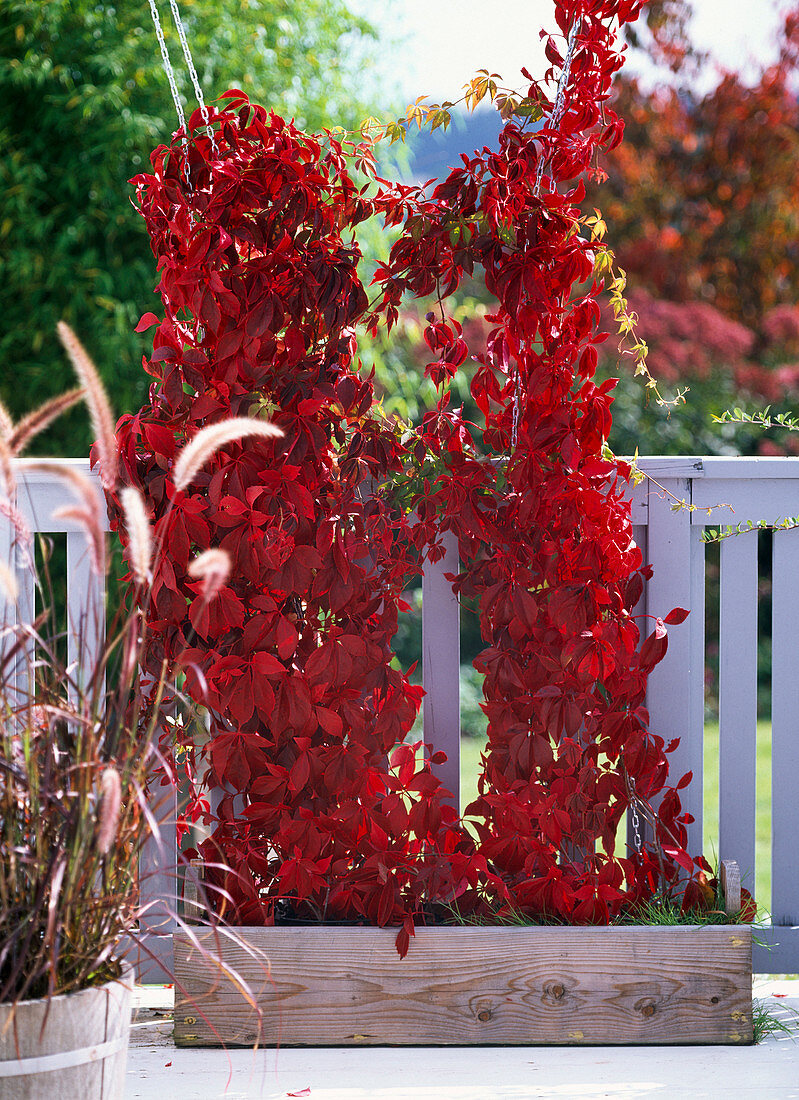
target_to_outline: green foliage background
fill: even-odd
[[[0,0],[0,330],[0,396],[14,417],[75,383],[54,332],[58,319],[68,320],[94,356],[118,413],[143,405],[149,380],[141,368],[141,356],[149,347],[149,337],[132,332],[140,314],[154,307],[155,265],[143,223],[131,204],[128,178],[146,168],[152,148],[169,140],[177,121],[146,0],[120,0],[118,5],[97,0]],[[376,39],[369,24],[353,16],[344,0],[181,0],[180,7],[206,98],[210,101],[231,86],[241,87],[257,100],[312,130],[329,124],[355,125],[369,112],[352,96],[353,72],[375,64]],[[38,442],[38,454],[85,455],[92,438],[83,409],[67,415]],[[195,103],[166,0],[159,0],[162,22],[187,113]]]

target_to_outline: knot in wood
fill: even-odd
[[[565,987],[561,984],[556,984],[550,987],[550,992],[552,996],[556,999],[562,999],[565,994]]]
[[[482,1022],[487,1022],[492,1019],[493,1013],[488,1009],[484,1009],[478,1012],[478,1019]]]
[[[656,1009],[654,1004],[649,1003],[642,1006],[641,1010],[643,1017],[652,1017],[655,1013]]]

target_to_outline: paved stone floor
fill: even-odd
[[[778,1033],[754,1047],[645,1047],[337,1048],[240,1050],[176,1049],[171,1040],[171,990],[149,986],[139,991],[137,1015],[133,1026],[125,1100],[286,1100],[295,1096],[316,1100],[522,1100],[547,1097],[586,1100],[646,1098],[652,1100],[785,1100],[799,1097],[799,981],[757,980],[754,996],[773,1005],[777,1015],[791,1028],[791,1034]]]

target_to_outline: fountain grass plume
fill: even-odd
[[[273,439],[283,437],[283,432],[270,422],[244,417],[237,417],[224,420],[202,429],[183,447],[173,467],[172,476],[176,489],[184,490],[189,486],[200,470],[217,451],[229,443],[255,437]]]

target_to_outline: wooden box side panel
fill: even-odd
[[[196,929],[204,951],[200,952],[185,935],[175,935],[175,986],[189,991],[176,997],[175,1038],[178,1045],[383,1045],[683,1043],[747,1043],[752,1041],[751,930],[744,926],[660,928],[419,928],[405,960],[397,958],[392,929],[315,927],[238,929],[239,944],[233,936]],[[254,1011],[239,990],[243,978],[261,1012]]]

